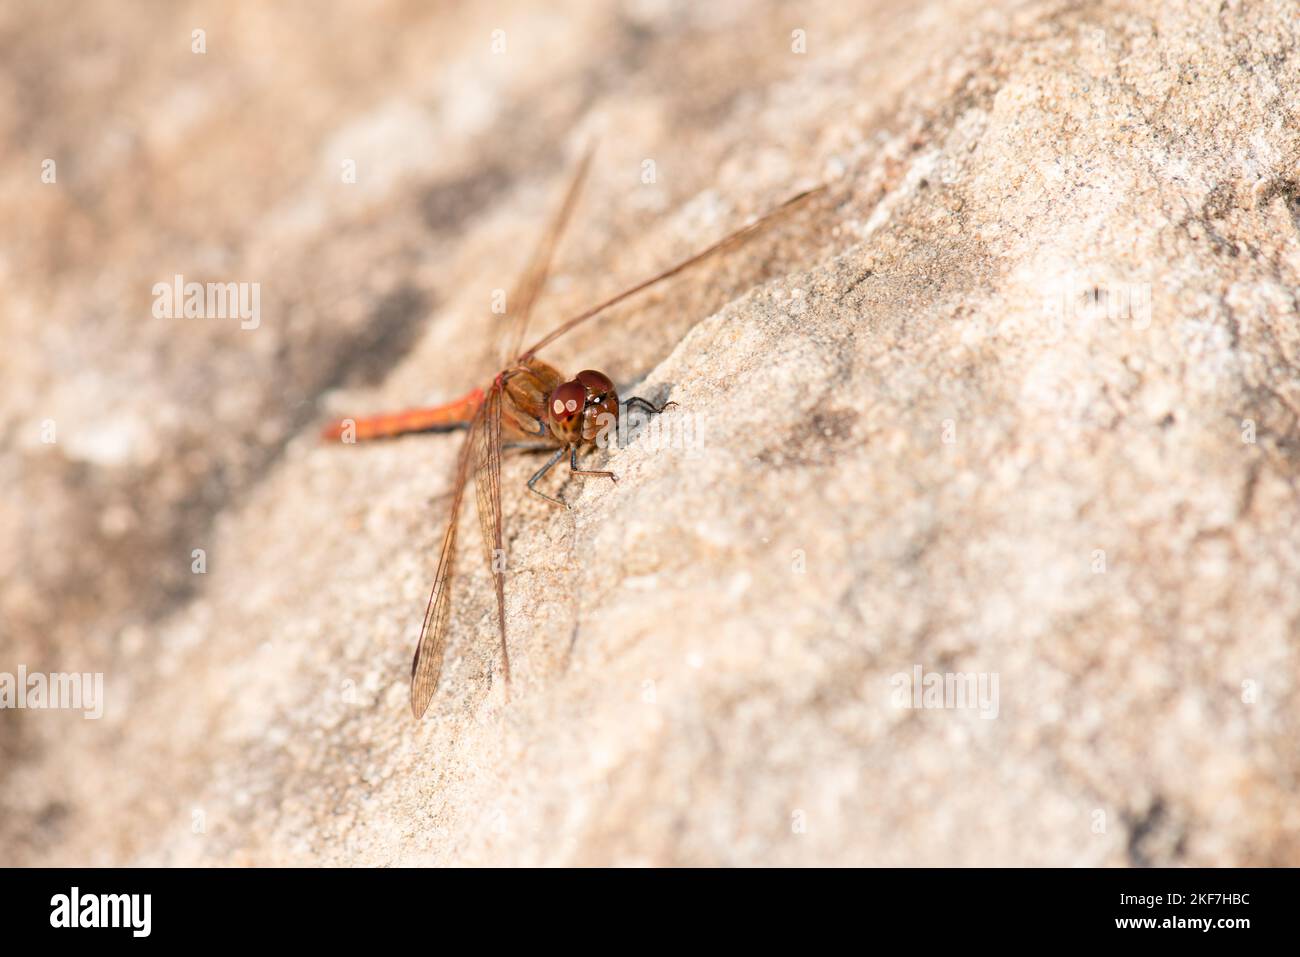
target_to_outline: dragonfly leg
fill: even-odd
[[[515,449],[527,452],[552,451],[556,448],[554,441],[513,441],[504,443],[502,448],[509,449]]]
[[[540,491],[535,488],[536,483],[557,463],[564,454],[565,450],[562,446],[555,453],[532,477],[527,483],[528,490],[555,505],[568,509],[568,504],[557,498]]]
[[[625,399],[623,405],[625,412],[641,412],[650,415],[657,415],[679,404],[674,401],[670,401],[658,406],[646,399],[634,395]],[[632,432],[638,432],[644,423],[639,416],[631,415],[625,415],[624,421],[619,424],[619,442],[630,440]]]
[[[660,406],[656,406],[650,401],[640,397],[632,396],[625,399],[625,406],[630,409],[635,408],[644,410],[651,414],[660,414],[669,408],[676,407],[678,404],[674,401],[670,401]]]
[[[572,474],[599,476],[607,477],[613,481],[617,482],[617,476],[612,471],[598,470],[584,470],[578,468],[577,456],[578,451],[575,445],[571,450],[570,459],[570,470]]]

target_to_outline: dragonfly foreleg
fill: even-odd
[[[660,406],[656,406],[650,401],[640,397],[633,396],[627,398],[624,404],[629,409],[634,408],[647,411],[650,414],[660,414],[669,408],[678,406],[675,401],[669,401]]]
[[[631,412],[644,413],[646,417],[660,414],[669,408],[678,406],[676,402],[670,401],[658,406],[646,399],[636,396],[632,396],[623,401],[623,415],[620,424],[618,441],[621,445],[629,441],[633,432],[637,432],[645,422],[640,415],[627,415]]]

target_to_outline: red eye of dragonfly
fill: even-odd
[[[592,399],[598,401],[608,394],[614,391],[614,384],[607,376],[600,372],[593,370],[584,370],[575,376],[575,381],[581,385]]]
[[[587,393],[583,385],[577,379],[562,384],[556,387],[548,399],[548,412],[553,419],[563,421],[571,419],[582,411],[585,406]]]

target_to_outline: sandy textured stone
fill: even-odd
[[[0,9],[1,327],[0,671],[104,671],[105,718],[33,710],[0,713],[0,863],[1025,864],[1300,864],[1299,641],[1300,32],[1291,0],[815,4],[478,4],[450,13],[392,0],[353,13],[252,3],[142,5],[142,16],[29,1]],[[444,520],[457,436],[421,436],[355,448],[319,444],[315,430],[328,416],[450,398],[485,380],[495,345],[491,292],[511,285],[586,141],[601,148],[535,323],[538,330],[721,235],[803,186],[829,181],[829,190],[768,235],[564,339],[545,356],[565,368],[600,367],[638,394],[679,403],[661,423],[692,446],[655,448],[647,433],[607,459],[621,481],[554,481],[577,507],[559,514],[522,490],[535,461],[519,454],[505,462],[511,695],[503,693],[490,587],[472,514],[465,517],[456,612],[441,688],[424,722],[410,720],[406,676]],[[151,289],[173,277],[261,283],[261,323],[153,318]],[[913,670],[997,675],[997,711],[898,708],[890,678]]]

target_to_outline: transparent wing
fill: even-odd
[[[530,359],[540,350],[556,340],[578,325],[591,319],[631,296],[679,274],[714,255],[738,245],[775,219],[812,196],[822,193],[828,186],[824,184],[796,194],[754,221],[736,230],[699,252],[628,288],[567,320],[516,357],[516,362],[523,363]]]
[[[411,680],[411,706],[413,715],[418,719],[423,716],[436,690],[442,666],[451,608],[451,582],[453,574],[459,513],[478,436],[484,431],[484,407],[480,406],[471,423],[458,457],[452,501],[437,568],[412,665]]]
[[[553,215],[524,272],[507,302],[507,314],[509,322],[504,340],[506,348],[501,358],[503,366],[520,351],[532,309],[548,277],[555,250],[572,214],[590,165],[594,148],[588,148],[571,178],[561,205]]]
[[[504,610],[504,589],[505,555],[503,546],[501,494],[501,418],[502,386],[498,381],[487,394],[482,409],[482,425],[472,437],[475,445],[475,483],[479,520],[488,566],[493,576],[495,586],[504,678],[508,685],[510,677]]]

